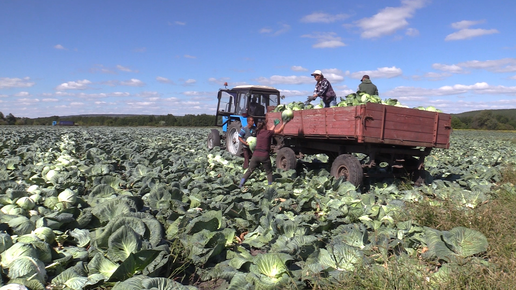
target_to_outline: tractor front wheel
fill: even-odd
[[[219,130],[215,129],[211,129],[211,131],[208,135],[207,146],[210,150],[214,148],[214,147],[218,147],[221,145],[220,141],[220,137]]]
[[[228,125],[228,128],[226,134],[226,147],[227,151],[233,155],[237,156],[241,156],[243,153],[243,144],[238,140],[240,129],[241,131],[241,125],[240,121],[235,121]]]

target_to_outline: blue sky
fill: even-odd
[[[284,102],[303,101],[312,93],[315,82],[310,72],[321,69],[340,97],[356,91],[362,76],[367,73],[378,87],[381,98],[396,98],[403,104],[411,107],[432,105],[450,114],[474,110],[516,108],[516,1],[504,0],[478,1],[420,0],[334,1],[204,0],[173,1],[159,0],[98,0],[78,1],[4,0],[0,2],[0,113],[29,118],[83,114],[215,114],[217,90],[227,81],[230,87],[243,84],[275,86],[286,97]]]

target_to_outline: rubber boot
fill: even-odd
[[[246,181],[245,178],[242,178],[239,185],[239,188],[241,188],[245,182]]]

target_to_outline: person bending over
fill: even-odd
[[[270,151],[271,139],[274,134],[278,134],[282,132],[287,122],[283,122],[277,128],[274,123],[267,126],[267,122],[264,118],[257,121],[256,136],[256,145],[248,168],[240,182],[239,187],[242,187],[246,181],[256,168],[262,163],[267,175],[268,185],[272,184],[272,164],[270,158]]]

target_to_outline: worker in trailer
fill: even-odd
[[[361,80],[361,83],[358,88],[358,91],[361,91],[366,93],[370,95],[379,95],[378,91],[377,86],[372,83],[369,76],[368,75],[364,75]]]
[[[326,79],[320,70],[315,70],[311,75],[316,79],[316,85],[312,96],[307,99],[308,102],[314,101],[318,97],[320,97],[325,105],[326,108],[337,105],[336,100],[336,94],[333,89],[330,82]]]

